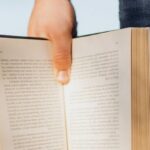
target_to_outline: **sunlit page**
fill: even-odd
[[[66,150],[66,134],[64,118],[63,99],[62,87],[56,82],[54,77],[50,59],[50,45],[46,41],[18,39],[9,39],[1,38],[0,41],[0,138],[2,145],[2,150]]]
[[[71,82],[65,89],[65,96],[67,112],[67,121],[69,145],[70,150],[131,150],[131,80],[130,76],[131,72],[131,59],[130,61],[131,53],[131,29],[125,29],[127,30],[115,31],[109,33],[105,33],[100,35],[96,35],[77,39],[74,40],[73,47],[73,58],[72,75]]]

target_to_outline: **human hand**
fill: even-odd
[[[68,83],[70,78],[71,58],[72,38],[73,29],[75,20],[75,17],[73,8],[69,0],[35,0],[35,3],[29,23],[28,35],[30,36],[46,38],[50,40],[52,43],[52,57],[54,69],[55,74],[57,79],[60,83],[64,84]]]

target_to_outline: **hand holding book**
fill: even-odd
[[[30,19],[29,28],[28,34],[31,36],[46,38],[52,41],[53,47],[53,52],[52,50],[53,56],[53,62],[54,70],[57,79],[60,83],[65,84],[69,81],[69,72],[71,65],[71,54],[72,36],[72,32],[74,24],[74,13],[73,8],[70,3],[69,0],[58,0],[60,1],[52,0],[36,0],[35,3],[32,14]]]
[[[55,81],[55,77],[53,73],[51,52],[52,44],[46,40],[24,39],[20,39],[1,37],[0,40],[0,150],[22,150],[26,149],[39,150],[48,150],[52,149],[59,150],[111,150],[150,150],[150,118],[150,112],[149,107],[150,102],[149,89],[150,85],[149,66],[149,39],[150,35],[149,28],[138,29],[133,28],[126,29],[73,39],[72,64],[71,82],[66,86],[62,86]]]

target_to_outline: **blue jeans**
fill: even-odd
[[[120,1],[119,8],[120,27],[122,28],[129,27],[145,27],[150,26],[150,0],[118,0]]]

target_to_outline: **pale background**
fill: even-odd
[[[78,35],[83,35],[93,33],[100,32],[117,29],[119,28],[118,9],[118,0],[72,0],[72,2],[75,8],[77,16],[78,26]],[[31,11],[33,6],[34,0],[0,0],[0,34],[15,35],[26,36],[28,21]]]

